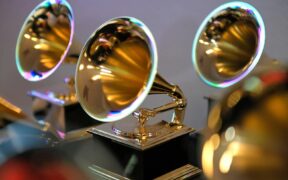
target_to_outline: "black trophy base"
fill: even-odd
[[[94,126],[102,123],[99,122],[89,116],[83,109],[79,103],[75,103],[77,104],[72,104],[64,107],[66,131],[71,131],[76,130],[80,128],[84,128]]]
[[[34,111],[34,117],[41,123],[48,123],[57,130],[61,132],[65,133],[83,128],[94,126],[99,124],[101,123],[97,121],[92,118],[84,111],[79,103],[77,103],[66,105],[60,105],[49,103],[47,101],[47,105],[45,109],[46,110]]]
[[[165,174],[173,173],[178,169],[182,169],[190,165],[197,166],[198,159],[197,148],[197,143],[194,138],[197,137],[192,134],[186,134],[143,151],[122,144],[110,139],[96,135],[87,138],[87,139],[76,142],[65,143],[62,147],[64,151],[74,157],[76,162],[81,162],[80,166],[84,167],[91,176],[91,178],[110,179],[137,179],[141,180],[154,179],[158,177],[166,177]],[[188,176],[184,179],[201,179],[201,171],[197,168],[194,167],[194,173],[196,168],[197,169],[197,173]]]
[[[32,108],[34,116],[37,119],[39,123],[43,123],[48,124],[52,127],[58,132],[64,136],[67,133],[76,130],[93,126],[101,124],[101,123],[95,120],[88,115],[83,109],[77,100],[78,99],[63,99],[56,97],[49,91],[43,91],[35,90],[28,93],[32,98],[33,103]]]

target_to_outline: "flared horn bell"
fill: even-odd
[[[117,18],[108,21],[96,30],[86,43],[80,55],[77,66],[75,79],[76,83],[76,92],[80,103],[86,112],[92,117],[100,121],[109,122],[118,120],[123,118],[135,111],[149,93],[156,75],[157,63],[157,53],[154,38],[146,26],[140,21],[134,18],[127,17]]]
[[[265,40],[265,30],[264,23],[260,14],[254,7],[249,4],[242,2],[231,2],[220,6],[210,13],[202,23],[197,32],[193,43],[192,52],[192,60],[196,71],[203,81],[209,85],[216,87],[224,88],[232,85],[238,82],[249,74],[257,64],[262,54]]]
[[[18,70],[25,79],[31,81],[36,81],[44,79],[50,75],[56,70],[66,57],[71,44],[74,31],[74,22],[72,9],[66,0],[46,0],[37,6],[29,15],[23,25],[18,38],[16,49],[16,62]]]

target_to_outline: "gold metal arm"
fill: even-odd
[[[166,81],[158,74],[157,74],[152,88],[150,93],[148,94],[166,94],[171,97],[173,101],[162,106],[155,108],[152,109],[142,108],[137,111],[133,113],[133,116],[137,118],[139,122],[141,127],[144,127],[146,122],[150,117],[154,117],[157,113],[165,112],[169,110],[174,109],[175,112],[174,112],[170,125],[177,125],[181,126],[183,122],[183,120],[185,113],[185,109],[187,102],[187,101],[181,89],[176,85],[172,85]]]

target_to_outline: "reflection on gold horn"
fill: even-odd
[[[208,15],[199,28],[193,43],[192,52],[192,60],[196,71],[204,82],[214,87],[220,87],[222,88],[230,86],[238,82],[249,74],[254,68],[258,62],[262,54],[265,40],[265,27],[261,16],[255,8],[249,4],[242,2],[230,2],[232,3],[227,3],[217,8]]]
[[[143,148],[143,144],[147,143],[151,137],[163,137],[159,142],[169,140],[165,135],[170,134],[171,139],[173,132],[175,137],[193,130],[184,126],[183,122],[186,100],[181,90],[178,86],[170,84],[157,74],[157,54],[156,47],[153,36],[146,26],[140,21],[134,18],[128,17],[122,17],[113,19],[105,23],[89,38],[81,52],[76,71],[76,90],[79,101],[83,108],[91,117],[104,122],[113,122],[124,118],[132,113],[139,120],[134,127],[130,128],[134,122],[117,122],[112,125],[109,123],[92,129],[93,133],[99,134],[129,144],[130,140],[123,140],[123,136],[137,140],[130,145]],[[172,102],[157,108],[151,109],[144,109],[134,112],[149,94],[168,94],[173,100]],[[173,118],[170,123],[161,122],[160,124],[149,126],[145,125],[146,121],[158,113],[166,111],[171,109],[175,110]],[[110,135],[103,133],[104,131],[110,133]],[[114,135],[117,134],[120,138]]]

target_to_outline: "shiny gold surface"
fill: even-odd
[[[195,131],[195,129],[188,127],[183,125],[182,127],[177,126],[173,126],[169,123],[165,121],[161,121],[157,123],[153,122],[145,126],[146,136],[138,132],[139,132],[139,125],[135,119],[131,120],[126,118],[120,121],[114,122],[113,126],[111,126],[111,123],[104,123],[98,126],[89,129],[88,132],[93,133],[91,134],[99,135],[117,142],[133,148],[140,151],[144,151],[162,144],[166,142],[181,136]],[[119,133],[115,132],[115,127],[118,130],[124,130]],[[147,136],[148,132],[149,134],[151,129],[152,131],[151,136]]]
[[[230,78],[236,76],[240,74],[252,63],[253,57],[257,48],[257,27],[253,24],[249,22],[245,21],[239,21],[229,26],[223,33],[221,38],[209,47],[205,46],[207,48],[206,55],[210,58],[210,62],[215,69],[219,77],[226,78]]]
[[[92,129],[91,133],[107,137],[134,147],[142,149],[153,146],[192,131],[194,129],[183,126],[183,122],[185,110],[187,102],[181,89],[176,85],[172,85],[166,81],[156,73],[157,61],[157,54],[156,47],[153,36],[146,26],[140,21],[131,17],[120,17],[108,21],[101,26],[89,39],[81,52],[76,71],[76,90],[79,101],[83,108],[91,117],[104,122],[110,122],[119,120],[127,117],[133,113],[135,119],[124,123],[118,122],[101,125]],[[138,111],[134,112],[140,105],[148,94],[164,94],[172,97],[172,102],[159,107],[150,109],[141,107]],[[155,123],[151,126],[146,124],[149,119],[159,113],[174,109],[173,117],[170,122]]]
[[[69,103],[78,103],[78,100],[76,96],[75,87],[75,82],[74,77],[67,77],[64,79],[65,85],[66,83],[66,88],[68,92],[63,91],[61,92],[52,92],[54,93],[54,97],[68,104]]]
[[[122,43],[117,47],[115,47],[114,52],[110,57],[107,57],[107,65],[101,66],[100,72],[102,83],[103,91],[106,96],[109,103],[113,111],[117,111],[127,107],[139,96],[148,79],[149,72],[151,68],[151,62],[149,54],[148,55],[149,50],[145,43],[141,39],[135,38]],[[109,69],[113,73],[109,74]],[[136,65],[135,60],[137,63]]]
[[[76,80],[77,85],[76,87],[79,100],[84,108],[90,115],[99,120],[103,119],[104,121],[111,116],[118,113],[132,105],[143,93],[143,92],[147,87],[147,83],[150,77],[152,70],[153,57],[154,53],[149,46],[149,39],[142,29],[131,21],[131,19],[120,18],[108,22],[92,35],[82,51],[80,57],[77,67]]]
[[[50,75],[62,62],[70,46],[73,34],[73,18],[71,9],[69,5],[66,1],[60,1],[45,1],[36,7],[27,18],[22,28],[18,38],[16,50],[16,59],[18,70],[24,78],[31,81],[35,81],[43,79]]]
[[[97,179],[109,179],[114,180],[112,179],[119,180],[117,179],[122,180],[130,180],[130,179],[121,175],[117,174],[116,173],[103,168],[98,166],[94,164],[92,164],[92,165],[88,167],[91,172],[93,175],[93,180],[94,178]]]
[[[255,14],[254,10],[246,4],[238,2],[235,2],[235,6],[232,1],[231,7],[227,5],[226,9],[220,7],[209,15],[210,18],[205,25],[198,30],[202,30],[199,35],[198,39],[194,40],[196,44],[193,51],[194,64],[197,72],[204,81],[209,84],[217,87],[222,86],[223,88],[226,84],[220,85],[219,84],[231,81],[237,81],[241,79],[243,74],[251,70],[252,66],[254,66],[253,61],[258,61],[259,56],[256,59],[257,53],[262,53],[259,47],[262,46],[260,39],[265,37],[260,37],[260,32],[264,31],[258,21],[259,17]]]
[[[288,71],[278,69],[255,76],[249,77],[237,88],[233,90],[217,105],[212,110],[209,117],[207,129],[202,151],[202,165],[206,176],[210,179],[223,180],[227,179],[231,180],[240,179],[251,180],[259,179],[263,180],[274,179],[288,179],[288,174],[287,170],[288,164],[288,149],[287,145],[288,131],[288,114],[287,110],[288,106]]]
[[[45,79],[50,75],[60,66],[62,62],[76,64],[78,58],[80,46],[74,41],[72,42],[74,31],[74,19],[72,9],[66,0],[45,0],[36,7],[34,8],[25,21],[19,34],[16,49],[16,61],[18,70],[25,79],[31,81],[37,81]],[[65,122],[65,114],[75,114],[80,115],[79,111],[72,112],[72,107],[68,110],[64,110],[65,107],[76,105],[78,102],[75,92],[74,81],[74,77],[72,78],[65,78],[66,87],[61,84],[52,85],[48,88],[35,90],[28,92],[31,97],[32,95],[34,101],[32,109],[35,118],[41,123],[47,124],[60,132],[65,132],[67,126]],[[59,105],[59,110],[55,107],[51,108],[51,106],[56,104]],[[65,133],[59,133],[62,137]],[[82,109],[79,106],[76,110]]]
[[[165,174],[154,179],[157,180],[181,180],[197,178],[201,173],[202,171],[198,168],[194,166],[193,167],[190,163],[179,168]]]
[[[0,121],[1,119],[14,120],[22,119],[26,118],[26,116],[24,112],[18,107],[12,104],[6,100],[4,98],[0,97]]]

